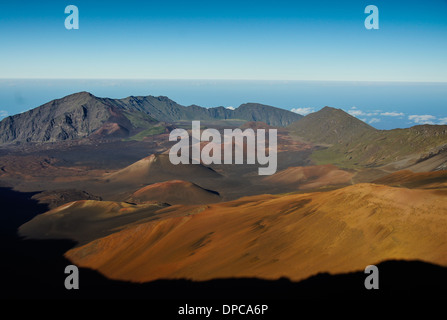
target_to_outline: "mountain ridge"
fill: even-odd
[[[329,144],[346,143],[357,137],[378,130],[340,109],[339,109],[326,106],[319,111],[309,114],[288,126],[288,129],[295,134],[312,142]]]
[[[417,125],[409,128],[386,130],[379,130],[372,127],[340,109],[326,107],[316,112],[310,114],[286,127],[292,135],[324,147],[314,152],[312,156],[314,163],[319,165],[328,164],[334,164],[346,168],[351,168],[361,166],[376,167],[399,161],[408,160],[408,166],[413,165],[438,155],[440,159],[446,152],[445,147],[447,143],[447,125]]]
[[[243,104],[234,110],[223,107],[206,108],[195,105],[183,106],[165,96],[131,96],[121,99],[103,98],[97,97],[86,91],[82,91],[49,102],[28,111],[15,115],[9,116],[0,121],[0,143],[23,142],[51,142],[86,138],[102,128],[102,134],[96,135],[103,139],[111,131],[115,134],[117,130],[110,130],[112,128],[118,128],[120,133],[118,136],[130,136],[149,128],[160,122],[174,122],[184,120],[212,120],[239,119],[249,121],[262,121],[274,126],[286,126],[302,117],[302,116],[287,110],[265,105],[252,103]]]

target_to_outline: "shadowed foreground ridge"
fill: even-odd
[[[3,205],[1,216],[1,247],[4,261],[0,266],[2,288],[1,293],[2,299],[13,298],[139,298],[162,299],[317,299],[321,298],[336,299],[361,299],[382,298],[397,299],[404,298],[427,299],[447,299],[447,293],[444,287],[447,282],[447,268],[419,261],[388,261],[378,264],[380,272],[380,289],[368,291],[364,287],[365,274],[359,272],[335,275],[320,274],[299,282],[292,282],[286,279],[272,280],[264,280],[251,278],[235,279],[220,279],[198,282],[186,280],[161,280],[140,284],[110,280],[99,273],[85,268],[80,268],[80,289],[68,291],[64,287],[64,267],[72,263],[63,257],[64,253],[75,245],[73,241],[61,240],[24,240],[17,236],[17,228],[37,214],[45,212],[48,208],[31,198],[34,193],[20,193],[7,188],[0,188],[0,200]]]

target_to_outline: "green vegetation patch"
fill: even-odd
[[[153,126],[155,122],[156,123],[159,122],[147,114],[143,112],[123,112],[126,117],[131,123],[134,128],[146,128],[149,126]]]
[[[165,132],[165,127],[163,126],[153,126],[153,127],[146,129],[131,137],[124,139],[126,141],[130,141],[132,140],[137,141],[141,141],[146,137],[155,135],[160,134]]]

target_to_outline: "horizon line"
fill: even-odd
[[[377,83],[406,83],[447,84],[447,80],[445,81],[427,81],[423,80],[419,81],[411,80],[329,80],[313,79],[309,80],[301,79],[237,79],[224,78],[226,79],[218,78],[40,78],[36,77],[22,78],[5,78],[1,77],[0,81],[9,80],[9,81],[14,80],[69,80],[73,81],[78,80],[86,81],[84,80],[117,81],[117,80],[124,81],[236,81],[269,82],[267,81],[276,82],[346,82]]]

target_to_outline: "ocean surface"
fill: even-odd
[[[111,80],[11,79],[0,79],[0,118],[26,111],[58,98],[81,91],[87,91],[99,97],[120,98],[131,96],[166,96],[184,106],[194,104],[206,107],[222,106],[235,108],[245,102],[255,102],[270,105],[304,114],[317,111],[325,106],[340,108],[379,129],[404,128],[423,123],[436,124],[447,124],[447,83],[374,82],[303,81],[231,80]]]

